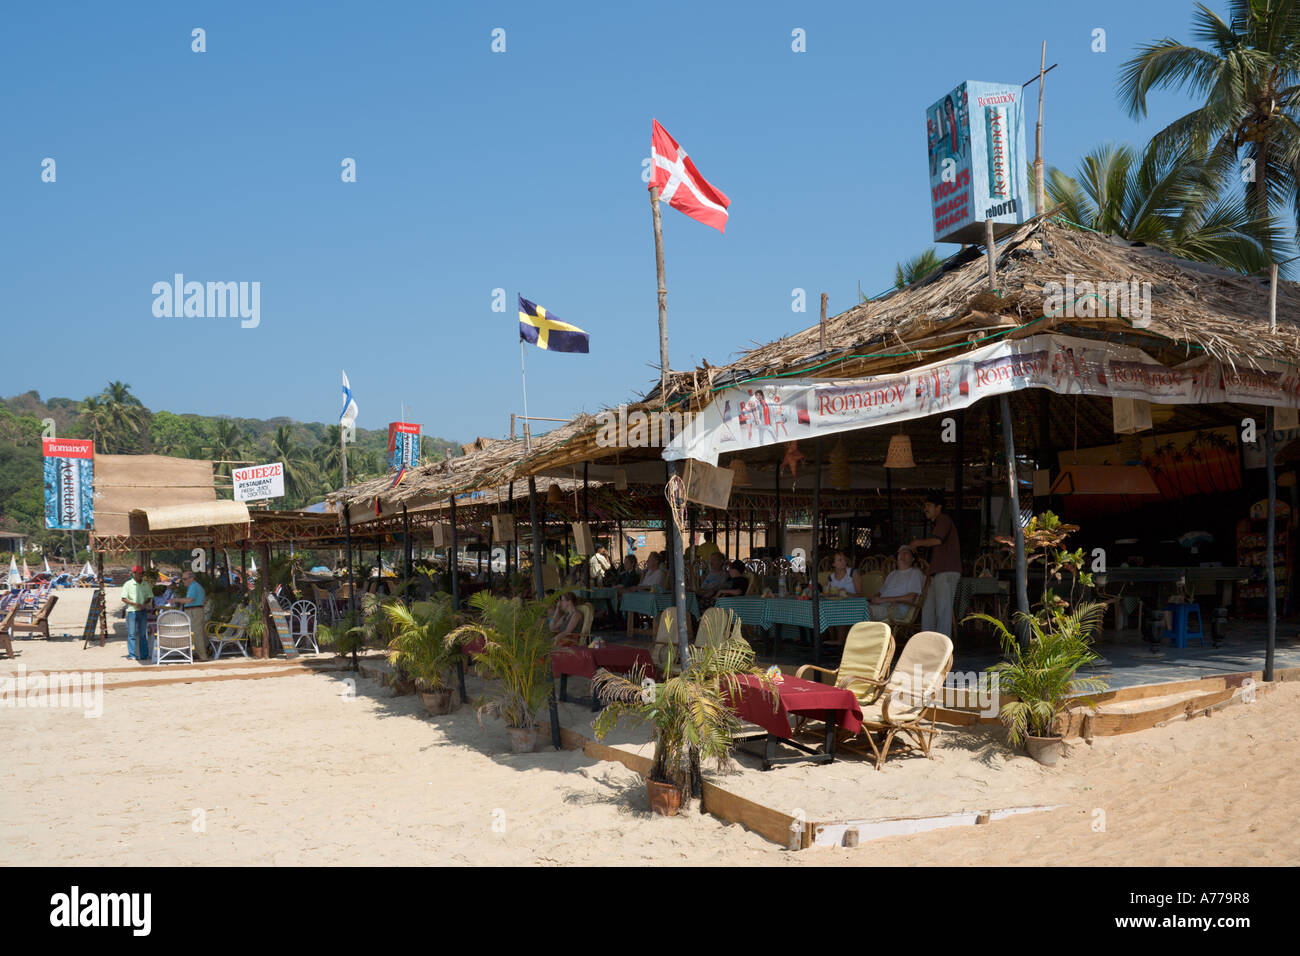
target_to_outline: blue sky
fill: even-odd
[[[657,379],[658,339],[651,213],[641,171],[656,116],[733,203],[726,236],[664,209],[672,367],[727,363],[740,350],[815,322],[818,292],[829,292],[832,315],[891,284],[894,264],[930,245],[925,108],[965,78],[1020,83],[1037,73],[1040,41],[1048,40],[1045,160],[1072,170],[1080,154],[1108,139],[1138,143],[1189,106],[1181,95],[1156,96],[1147,122],[1132,121],[1114,95],[1119,67],[1137,45],[1168,35],[1187,40],[1191,2],[1089,3],[454,4],[448,3],[55,3],[12,6],[0,42],[0,114],[6,118],[0,173],[3,326],[7,343],[23,342],[25,359],[0,365],[0,396],[26,392],[80,398],[120,378],[152,409],[334,422],[341,407],[339,371],[346,368],[360,407],[360,427],[381,428],[405,407],[430,433],[462,440],[508,432],[510,412],[522,411],[515,297],[520,293],[592,334],[589,356],[528,352],[530,412],[559,418],[638,397]],[[154,318],[152,285],[181,272],[190,280],[261,282],[261,325],[245,330],[235,318]],[[808,312],[792,313],[792,289],[807,290]],[[343,158],[356,159],[357,183],[340,181]],[[191,52],[193,27],[206,30],[206,53]],[[43,158],[56,160],[57,182],[41,182]],[[1093,29],[1105,29],[1107,53],[1092,53]],[[506,53],[491,52],[493,29],[505,29]],[[793,29],[806,31],[806,53],[791,52]],[[507,312],[491,311],[495,288],[506,289]]]

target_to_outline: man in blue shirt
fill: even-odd
[[[181,582],[185,590],[185,596],[177,599],[173,602],[182,608],[189,618],[191,626],[194,655],[197,659],[205,661],[209,659],[205,629],[204,610],[206,594],[203,588],[197,581],[193,572],[186,569],[182,576]]]

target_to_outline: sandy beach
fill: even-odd
[[[240,677],[184,683],[178,669],[138,667],[124,660],[121,640],[83,650],[80,639],[17,640],[18,659],[0,661],[0,676],[73,669],[103,674],[102,716],[87,718],[79,708],[3,707],[5,782],[0,788],[0,864],[200,864],[609,864],[772,865],[953,864],[1216,865],[1293,864],[1300,860],[1300,841],[1286,824],[1300,787],[1291,769],[1300,758],[1300,683],[1282,684],[1214,715],[1133,734],[1072,743],[1063,762],[1050,770],[1009,751],[999,728],[945,733],[932,758],[890,759],[882,773],[852,755],[829,766],[791,766],[761,773],[756,759],[742,754],[731,768],[708,774],[718,785],[787,814],[801,810],[810,819],[872,819],[1061,804],[1060,808],[974,826],[869,841],[854,849],[816,847],[794,853],[742,828],[692,810],[673,820],[650,815],[639,775],[618,763],[593,760],[578,750],[512,755],[500,721],[479,722],[471,707],[431,719],[416,696],[395,697],[379,681],[340,670],[299,671],[283,662],[221,662],[185,672],[184,677]],[[591,714],[582,703],[562,706],[562,725],[590,737]],[[622,727],[609,742],[636,749],[645,732]],[[114,686],[159,677],[169,680],[162,686]],[[585,694],[586,682],[574,680],[571,693]],[[471,697],[483,686],[471,675]]]

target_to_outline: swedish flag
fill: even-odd
[[[589,334],[579,328],[548,315],[547,310],[519,296],[519,323],[520,339],[545,350],[585,354],[589,352]]]

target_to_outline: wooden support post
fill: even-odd
[[[1263,680],[1271,682],[1274,678],[1274,664],[1277,624],[1277,604],[1275,558],[1275,521],[1276,485],[1274,435],[1275,409],[1271,406],[1266,409],[1265,440],[1267,495],[1267,522],[1265,564],[1265,575],[1267,587],[1267,638]]]
[[[820,349],[823,353],[826,348],[826,327],[828,294],[823,292],[820,296],[820,312],[819,341]]]
[[[533,571],[535,594],[535,600],[542,601],[545,595],[542,570],[543,550],[542,533],[538,513],[535,478],[530,475],[528,482],[530,517],[532,534],[533,556]]]
[[[273,632],[274,624],[269,612],[268,600],[270,599],[269,574],[271,561],[269,544],[263,543],[260,547],[260,551],[263,558],[263,567],[259,577],[259,605],[264,624],[263,647],[263,656],[268,660],[271,656],[270,636]]]
[[[411,603],[410,592],[410,584],[413,573],[413,562],[409,515],[407,505],[403,502],[403,545],[404,567],[404,579],[406,583],[406,587],[403,592],[404,596],[404,602],[408,607]]]
[[[1017,609],[1024,614],[1029,614],[1029,604],[1027,590],[1027,572],[1024,535],[1020,520],[1018,484],[1013,427],[1009,396],[1003,393],[1000,399],[1004,438],[1004,446],[1008,475],[1010,520],[1015,546],[1015,564]],[[1018,627],[1017,631],[1022,647],[1028,648],[1029,633],[1027,627]]]
[[[450,574],[453,609],[458,610],[460,606],[459,593],[458,531],[455,496],[453,492],[449,497],[449,505],[451,536],[449,555]]]
[[[818,567],[820,549],[819,544],[820,526],[821,482],[823,447],[823,439],[815,439],[816,449],[811,523],[812,527],[811,553],[810,558],[811,566],[808,570],[808,576],[812,597],[812,619],[814,664],[819,667],[822,663],[822,633],[820,625],[820,595]]]
[[[100,647],[105,646],[107,637],[108,617],[104,577],[103,551],[96,553],[97,586],[100,596],[101,613],[100,622]]]
[[[989,287],[991,291],[997,292],[996,271],[996,242],[994,234],[994,225],[991,219],[985,221],[985,239]]]

